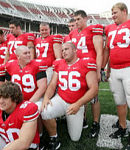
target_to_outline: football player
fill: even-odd
[[[4,62],[5,57],[7,50],[7,41],[5,39],[4,33],[1,29],[0,31],[0,64],[3,64]]]
[[[12,60],[7,62],[6,67],[6,75],[5,77],[7,81],[11,81],[17,83],[20,87],[22,91],[24,98],[24,100],[29,100],[29,101],[37,103],[40,108],[40,106],[39,101],[43,95],[47,87],[46,71],[45,73],[45,71],[47,67],[43,61],[35,59],[33,60],[31,60],[31,51],[28,47],[24,46],[19,46],[16,50],[16,52],[17,60]]]
[[[74,30],[70,32],[69,36],[72,42],[76,45],[77,49],[77,55],[79,58],[83,58],[88,57],[93,58],[96,60],[97,68],[97,73],[98,81],[100,81],[101,77],[100,73],[102,64],[103,56],[103,36],[102,38],[103,32],[103,26],[99,25],[100,24],[95,25],[87,26],[87,16],[86,12],[82,10],[79,10],[74,13],[74,18],[76,23],[77,29]],[[98,96],[96,96],[91,102],[92,106],[93,118],[93,122],[91,130],[89,136],[90,137],[92,138],[97,136],[99,132],[100,126],[99,126],[100,108],[100,104],[98,100]],[[87,127],[87,124],[85,120],[84,121],[84,127]],[[86,120],[86,117],[85,118]]]
[[[55,61],[53,66],[54,68],[52,79],[46,91],[42,105],[41,111],[42,109],[41,117],[42,115],[43,120],[46,120],[46,127],[50,135],[50,139],[49,146],[50,149],[59,149],[60,145],[60,143],[58,140],[56,128],[56,123],[54,119],[52,118],[60,117],[64,115],[66,116],[68,131],[72,141],[78,141],[80,138],[82,130],[83,125],[84,111],[84,104],[88,103],[97,93],[98,91],[98,84],[96,70],[96,64],[95,60],[91,58],[87,58],[79,59],[77,56],[76,48],[74,44],[69,42],[67,42],[63,44],[62,49],[62,55],[64,59],[60,59]],[[56,95],[53,97],[54,94],[57,86],[58,86],[58,90]]]
[[[48,84],[51,79],[52,73],[53,73],[52,68],[52,64],[55,59],[61,58],[61,48],[62,40],[63,40],[61,35],[50,35],[50,28],[48,23],[46,23],[42,22],[40,25],[40,31],[41,37],[40,37],[35,40],[36,56],[37,59],[41,59],[45,61],[46,61],[46,62],[48,66],[48,68],[46,72],[47,74],[47,78]]]
[[[110,80],[110,86],[113,93],[115,102],[117,106],[117,111],[119,118],[119,123],[118,130],[111,134],[110,137],[113,138],[123,137],[126,136],[126,113],[127,115],[126,107],[126,103],[127,103],[129,108],[130,106],[130,98],[129,94],[130,88],[129,89],[130,81],[130,20],[128,20],[128,11],[127,6],[123,3],[116,3],[112,8],[112,17],[114,21],[114,24],[113,24],[106,26],[105,31],[107,37],[106,44],[106,48],[104,53],[104,57],[105,65],[107,62],[109,57],[110,61],[110,66],[111,70],[110,77],[109,82]]]
[[[76,23],[74,19],[75,18],[73,18],[69,20],[68,25],[69,30],[71,33],[71,31],[76,29],[77,27],[76,28]],[[69,36],[68,35],[64,37],[63,42],[64,43],[68,41],[71,41]]]
[[[11,20],[9,23],[9,26],[11,34],[10,33],[7,37],[8,45],[8,50],[6,54],[6,56],[4,62],[5,63],[9,60],[15,59],[17,58],[15,52],[16,48],[22,45],[24,45],[28,47],[31,51],[31,59],[34,59],[34,43],[33,45],[34,39],[35,39],[34,34],[30,33],[23,33],[21,27],[21,23],[19,21],[15,20]]]
[[[22,93],[19,86],[17,84],[10,82],[5,82],[0,88],[0,150],[35,150],[38,148],[39,140],[39,135],[37,129],[37,119],[39,115],[39,112],[36,104],[33,103],[28,101],[24,101],[22,95]],[[4,144],[5,142],[5,146]]]

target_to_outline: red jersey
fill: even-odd
[[[51,35],[43,39],[40,37],[35,40],[36,54],[37,59],[42,59],[47,62],[48,66],[52,66],[53,61],[55,60],[55,56],[53,48],[53,44],[58,43],[58,44],[62,44],[62,40],[63,40],[61,35]]]
[[[54,63],[53,68],[54,66],[54,71],[58,73],[58,93],[60,97],[68,103],[73,103],[75,102],[84,95],[87,90],[86,75],[89,71],[96,71],[96,63],[94,59],[90,58],[86,58],[80,59],[78,58],[76,62],[74,64],[70,65],[68,65],[64,59],[56,60]]]
[[[16,48],[22,45],[28,46],[27,45],[27,44],[30,40],[31,41],[33,42],[35,38],[34,39],[34,34],[32,33],[27,33],[23,34],[19,35],[21,36],[16,37],[11,34],[7,37],[8,43],[8,48],[10,57],[9,58],[10,60],[15,59],[17,59],[15,52]]]
[[[118,25],[114,24],[106,26],[105,31],[106,35],[108,38],[108,45],[107,45],[110,50],[110,67],[115,69],[119,69],[123,68],[128,67],[130,66],[130,20],[128,20],[128,21],[122,24]]]
[[[87,27],[80,32],[78,32],[78,29],[76,29],[70,32],[69,35],[70,38],[72,42],[76,45],[77,49],[77,55],[79,58],[90,57],[96,59],[96,53],[93,42],[93,36],[98,35],[103,35],[103,26],[98,24],[96,25],[92,25]]]
[[[64,37],[63,42],[64,43],[71,41],[70,37],[68,36],[70,35],[68,35]]]
[[[7,53],[7,41],[6,41],[0,44],[0,64],[3,64],[5,57],[6,51]]]
[[[29,100],[34,94],[38,88],[37,85],[37,81],[39,77],[38,76],[40,72],[44,71],[43,73],[44,73],[41,78],[46,77],[45,69],[46,71],[47,67],[43,61],[39,60],[33,60],[29,63],[22,69],[20,67],[17,60],[12,60],[8,62],[7,61],[6,67],[6,71],[8,74],[7,80],[11,80],[13,82],[17,83],[20,87],[22,91],[24,98],[24,100]]]
[[[19,132],[24,122],[27,122],[32,121],[38,118],[39,114],[37,105],[31,102],[27,101],[23,101],[23,102],[17,105],[15,109],[8,117],[4,122],[4,120],[2,115],[3,113],[4,112],[0,110],[0,136],[4,139],[7,144],[19,138]],[[34,143],[34,145],[39,143],[39,135],[38,131],[37,131],[31,146],[32,147]]]

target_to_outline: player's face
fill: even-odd
[[[50,35],[50,29],[48,25],[44,25],[46,26],[40,26],[40,31],[42,39],[43,38],[45,38]]]
[[[5,98],[1,97],[0,100],[0,108],[3,112],[4,111],[8,113],[11,113],[14,109],[16,107],[16,103],[11,100],[11,98]]]
[[[9,26],[10,30],[11,33],[15,36],[17,36],[17,28],[14,24],[10,24]]]
[[[74,22],[70,22],[72,23],[68,23],[69,32],[70,31],[71,31],[77,28],[76,25],[76,23]]]
[[[75,53],[74,49],[71,49],[73,48],[69,45],[71,44],[66,43],[62,45],[62,54],[63,60],[64,58],[67,62],[71,62],[73,60]]]
[[[80,15],[74,17],[76,25],[77,28],[81,30],[85,28],[86,26],[86,21],[87,21],[86,17],[84,18]]]
[[[22,51],[19,55],[19,60],[25,64],[28,64],[31,60],[31,54],[30,49],[26,48],[27,49],[22,49]]]
[[[119,8],[115,7],[114,9],[113,7],[112,14],[112,18],[116,24],[122,24],[123,22],[123,16],[125,15],[123,10],[122,12]]]

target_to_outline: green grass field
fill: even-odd
[[[91,107],[89,103],[88,107],[87,116],[89,127],[88,129],[83,129],[82,135],[80,140],[77,142],[73,142],[71,141],[67,131],[66,123],[61,121],[58,121],[58,125],[57,126],[58,130],[58,134],[60,138],[60,140],[62,144],[60,150],[111,150],[108,148],[100,148],[96,146],[97,138],[93,139],[86,138],[89,132],[92,122]],[[101,114],[111,114],[116,115],[116,108],[111,91],[109,89],[109,85],[108,82],[101,82],[100,84],[99,97],[101,108]],[[126,142],[125,140],[123,144],[127,143]],[[107,89],[109,90],[101,90],[103,89]]]

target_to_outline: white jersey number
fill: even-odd
[[[59,74],[59,80],[62,84],[63,82],[63,85],[59,84],[60,88],[63,90],[67,90],[69,87],[69,90],[73,91],[77,91],[81,88],[81,84],[79,80],[77,79],[72,78],[75,77],[80,77],[80,73],[77,71],[73,71],[69,73],[67,72],[69,71],[60,71]],[[63,76],[68,76],[68,79],[66,80],[67,79]]]
[[[4,129],[0,128],[0,135],[1,135],[4,140],[5,138],[6,143],[7,143],[11,142],[15,140],[13,136],[13,134],[17,134],[19,137],[19,129],[15,128],[9,128],[6,132]],[[7,136],[8,137],[5,136],[6,134]],[[9,125],[11,125],[10,123]]]
[[[81,49],[82,51],[82,53],[88,53],[88,49],[86,43],[86,37],[84,36],[85,37],[81,37],[77,45],[77,49]],[[72,42],[76,43],[77,41],[77,39],[76,38],[72,38]]]
[[[9,41],[8,45],[9,43],[9,54],[12,54],[13,52],[13,50],[12,52],[13,46],[15,50],[14,50],[14,54],[16,49],[17,48],[22,45],[23,41]]]
[[[21,77],[17,74],[14,74],[12,77],[12,82],[13,82],[17,83],[20,87],[22,90],[22,88],[21,85],[16,81],[22,81],[22,83],[25,87],[23,89],[26,93],[29,93],[34,91],[35,87],[34,79],[32,75],[30,74],[26,74]]]
[[[47,57],[48,47],[49,49],[49,43],[40,43],[42,44],[37,44],[36,47],[36,56],[39,57],[40,56],[40,52],[39,48],[43,48],[44,50],[43,55],[42,53],[42,57]]]
[[[117,35],[121,34],[120,35],[123,34],[122,38],[124,42],[125,43],[121,42],[123,43],[120,42],[117,42],[117,46],[121,48],[127,48],[129,46],[130,42],[130,30],[127,28],[123,28],[125,29],[121,29],[118,31],[116,30],[109,32],[108,36],[112,36],[110,42],[110,49],[113,49],[114,48],[114,44],[113,43],[115,39],[116,34],[119,34]]]

